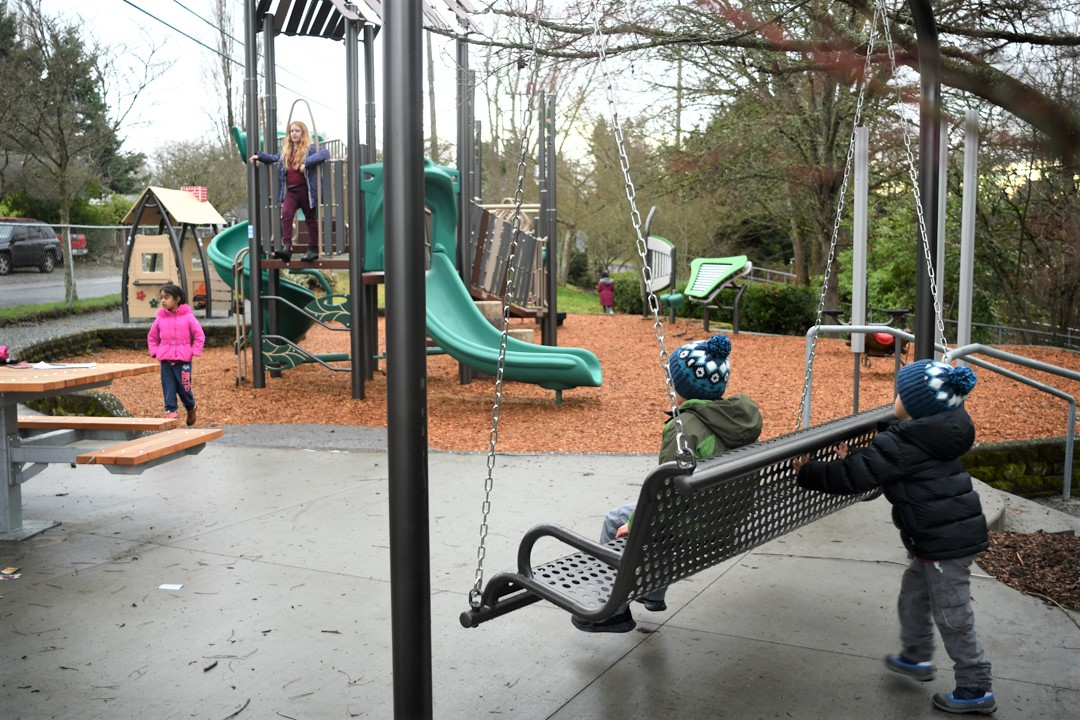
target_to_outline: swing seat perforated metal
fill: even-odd
[[[672,461],[659,466],[650,473],[643,484],[629,535],[604,546],[558,525],[542,524],[526,532],[518,548],[518,571],[493,575],[482,592],[481,606],[462,613],[459,619],[464,627],[473,627],[543,599],[586,620],[602,620],[614,614],[621,605],[708,568],[859,501],[875,498],[880,490],[844,497],[799,488],[790,460],[807,453],[819,460],[835,459],[835,445],[844,441],[852,448],[869,446],[882,423],[895,419],[890,405],[741,448],[698,463],[691,475]],[[573,548],[578,552],[533,567],[532,550],[541,538],[553,538]]]

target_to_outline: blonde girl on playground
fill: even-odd
[[[184,290],[175,284],[163,286],[159,294],[160,306],[147,338],[150,355],[160,361],[162,385],[166,418],[178,418],[178,396],[186,411],[186,423],[189,427],[196,422],[196,403],[192,388],[192,358],[201,355],[205,340],[205,334],[186,300]]]
[[[279,163],[278,201],[281,206],[281,225],[283,249],[273,255],[287,263],[291,261],[292,251],[293,222],[298,209],[303,211],[308,233],[308,249],[301,262],[313,262],[319,258],[319,237],[316,219],[317,193],[317,183],[314,173],[308,174],[310,169],[329,159],[329,152],[326,148],[317,149],[305,124],[299,121],[292,121],[289,126],[289,136],[282,153],[272,154],[260,151],[250,156],[249,163],[261,162],[265,164]]]

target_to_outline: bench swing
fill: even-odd
[[[543,599],[585,620],[600,621],[614,614],[621,606],[855,503],[878,497],[880,488],[860,495],[842,496],[807,491],[798,487],[791,460],[806,453],[816,460],[836,459],[835,447],[843,441],[853,448],[869,446],[882,423],[894,417],[891,404],[697,461],[686,444],[670,371],[657,295],[650,291],[648,297],[678,443],[678,459],[658,466],[644,478],[629,535],[603,545],[557,524],[541,524],[526,532],[519,545],[516,571],[499,572],[483,584],[483,564],[491,497],[501,389],[497,379],[477,566],[468,609],[460,614],[460,624],[469,629]],[[647,246],[643,236],[598,20],[594,20],[594,37],[605,86],[646,287],[651,285]],[[565,543],[574,552],[554,560],[533,564],[533,548],[544,537]],[[841,217],[866,82],[860,83],[859,98],[836,215]],[[817,336],[814,332],[807,358],[803,393],[797,415],[809,425],[808,395]],[[820,326],[839,227],[835,223],[815,325]],[[864,76],[869,78],[877,15],[885,10],[875,2],[875,19],[868,43]],[[918,211],[924,248],[928,243],[920,206]]]

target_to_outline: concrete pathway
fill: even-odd
[[[272,719],[393,718],[386,456],[383,452],[252,446],[237,428],[202,452],[134,476],[109,475],[103,468],[52,466],[23,486],[26,518],[60,520],[63,525],[22,543],[0,543],[0,565],[20,567],[21,578],[0,583],[0,716],[6,719]],[[885,670],[881,656],[897,649],[896,596],[905,558],[884,499],[855,506],[674,586],[666,613],[649,613],[635,605],[640,631],[622,635],[589,635],[573,629],[566,614],[542,602],[468,631],[458,624],[474,576],[486,466],[483,454],[432,453],[429,458],[434,716],[443,719],[790,718],[802,719],[941,718],[929,703],[931,694],[953,688],[948,659],[936,682],[919,684]],[[979,634],[994,664],[1000,718],[1068,718],[1080,707],[1080,618],[1021,594],[978,572],[973,587]],[[538,522],[553,521],[594,536],[607,509],[634,496],[654,460],[652,456],[502,455],[497,462],[484,573],[512,568],[520,534]],[[986,488],[987,514],[1002,515],[1005,501]]]

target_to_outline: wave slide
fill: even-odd
[[[433,243],[431,266],[426,279],[427,306],[426,311],[427,332],[432,339],[455,360],[492,376],[496,375],[502,333],[477,308],[446,252]],[[533,344],[507,337],[504,379],[529,383],[558,391],[575,387],[596,387],[602,384],[601,366],[595,355],[584,349]]]
[[[431,270],[427,273],[426,286],[427,296],[426,319],[427,332],[444,351],[456,360],[492,376],[496,374],[502,332],[492,325],[476,307],[454,266],[440,246],[436,245],[431,254]],[[584,349],[546,346],[529,343],[508,337],[503,379],[534,384],[558,391],[575,387],[599,387],[602,381],[601,366],[595,355]],[[227,229],[211,240],[207,254],[218,273],[229,286],[233,287],[232,265],[237,254],[248,247],[248,225],[245,221]],[[278,312],[280,334],[295,342],[301,339],[314,322],[308,314],[281,302]],[[279,282],[281,296],[302,309],[316,297],[307,288],[283,279]],[[244,269],[245,282],[250,284],[250,262],[245,258]],[[267,292],[268,271],[262,271],[263,293]],[[263,312],[263,327],[268,327],[268,314]]]
[[[232,267],[236,256],[243,250],[248,248],[248,222],[242,222],[228,228],[213,238],[207,249],[207,255],[221,278],[232,288],[234,284]],[[314,322],[310,315],[285,303],[278,303],[278,333],[294,342],[301,340]],[[282,279],[279,284],[280,296],[299,308],[303,308],[315,299],[315,295],[304,286]],[[249,289],[251,280],[250,261],[249,257],[244,260],[244,279]],[[269,272],[264,270],[262,274],[262,293],[268,293]],[[269,314],[265,309],[262,315],[263,328],[269,328]],[[244,296],[250,296],[250,292],[246,292]]]

